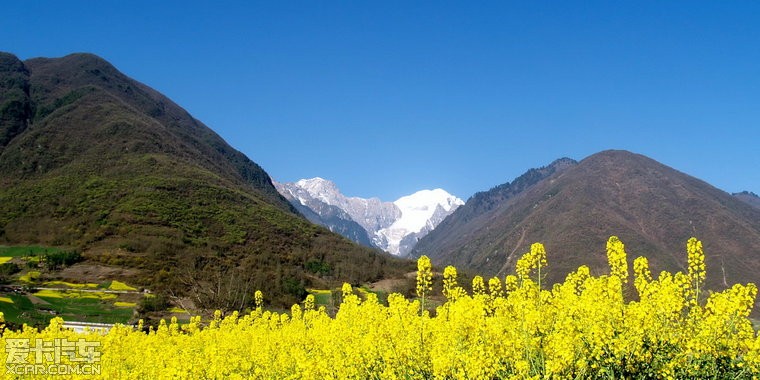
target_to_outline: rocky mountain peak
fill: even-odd
[[[393,202],[383,201],[377,198],[348,197],[342,194],[334,182],[318,177],[288,183],[276,183],[277,190],[293,203],[296,208],[305,207],[310,210],[301,213],[321,215],[322,218],[311,217],[310,220],[326,226],[336,232],[340,231],[338,224],[343,225],[350,222],[355,222],[363,228],[371,239],[372,245],[393,254],[406,256],[419,238],[434,228],[449,214],[465,202],[442,189],[422,190],[408,196],[404,196]],[[327,213],[327,205],[340,209],[344,216],[338,221],[334,218],[329,221],[325,220],[326,216],[339,215],[333,210]],[[344,235],[356,241],[353,237],[357,235],[352,229],[352,236]]]

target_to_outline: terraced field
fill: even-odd
[[[56,247],[30,246],[0,246],[0,266],[4,266],[3,282],[0,286],[0,311],[4,313],[6,320],[12,323],[46,326],[53,317],[60,317],[70,321],[76,321],[106,323],[128,323],[135,322],[136,310],[140,301],[145,295],[139,289],[124,282],[113,279],[98,283],[76,282],[54,279],[59,273],[46,264],[47,255],[58,254],[66,250]]]

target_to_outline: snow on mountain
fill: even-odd
[[[312,197],[307,193],[305,195],[302,189],[284,184],[274,182],[275,187],[287,200],[291,202],[298,211],[311,222],[324,226],[332,231],[340,234],[362,245],[370,247],[376,247],[366,229],[353,220],[344,210],[339,207],[332,205]]]
[[[305,204],[309,202],[308,198],[317,199],[329,205],[337,206],[344,211],[355,221],[372,234],[373,232],[391,225],[400,215],[400,211],[392,202],[384,202],[377,198],[371,198],[347,197],[342,194],[335,184],[331,181],[317,177],[310,179],[304,179],[294,182],[295,192],[300,194],[298,200]]]
[[[378,231],[377,235],[383,236],[387,246],[386,250],[397,255],[407,255],[419,239],[438,225],[441,221],[458,207],[464,204],[462,200],[439,188],[434,190],[421,190],[411,195],[400,198],[393,203],[401,210],[401,216],[391,225]]]
[[[324,225],[338,233],[346,229],[345,225],[355,222],[366,231],[373,245],[395,255],[407,255],[419,239],[433,229],[448,215],[465,202],[441,189],[425,190],[400,198],[394,202],[384,202],[377,198],[345,197],[333,182],[318,177],[310,179],[304,179],[291,183],[275,183],[276,189],[297,207],[306,207],[321,218],[310,216],[311,221]],[[350,236],[346,236],[356,241],[356,233],[353,228]],[[328,205],[336,207],[345,213],[338,213]],[[326,214],[329,209],[330,215]]]

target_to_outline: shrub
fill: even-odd
[[[46,253],[44,257],[44,261],[47,268],[53,270],[72,265],[83,260],[82,255],[77,251],[57,251],[59,252]]]

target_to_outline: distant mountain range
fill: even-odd
[[[67,247],[81,251],[86,259],[78,273],[114,272],[118,279],[191,298],[198,307],[238,309],[246,305],[253,291],[260,288],[272,302],[287,305],[302,300],[307,286],[330,287],[344,282],[361,283],[405,272],[411,264],[360,246],[301,217],[293,206],[277,192],[266,172],[175,103],[149,87],[124,75],[108,62],[92,54],[74,54],[59,58],[38,58],[22,61],[9,53],[0,53],[0,244],[36,244]]]
[[[736,282],[757,282],[760,271],[760,209],[752,206],[757,204],[757,197],[749,192],[733,196],[706,183],[643,156],[624,151],[603,151],[578,162],[568,159],[560,159],[543,168],[530,170],[513,181],[475,195],[448,217],[434,230],[420,240],[413,250],[413,255],[427,254],[439,265],[452,264],[486,274],[503,276],[513,271],[517,259],[535,242],[545,243],[549,264],[547,279],[550,283],[562,281],[567,274],[581,265],[589,265],[596,274],[607,271],[605,243],[609,236],[617,234],[626,245],[630,261],[641,254],[648,257],[654,273],[664,270],[682,270],[686,267],[685,244],[688,238],[694,236],[703,241],[707,258],[709,287],[718,288]]]
[[[333,182],[320,178],[312,178],[290,183],[275,183],[276,189],[312,222],[328,227],[331,231],[339,233],[363,245],[379,248],[394,255],[407,256],[418,240],[432,230],[447,216],[465,202],[441,189],[419,191],[411,195],[402,197],[393,202],[384,202],[377,198],[345,197]]]

